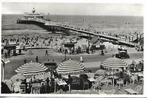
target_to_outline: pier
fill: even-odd
[[[39,26],[49,31],[67,31],[69,30],[78,32],[82,34],[86,34],[90,36],[92,35],[93,36],[99,36],[97,37],[108,39],[117,43],[121,45],[125,45],[131,47],[135,47],[137,44],[130,42],[126,41],[122,41],[120,38],[107,35],[101,34],[97,33],[99,32],[93,31],[94,32],[90,31],[89,31],[83,28],[80,28],[68,25],[63,23],[55,22],[48,20],[47,20],[43,18],[20,18],[22,19],[18,19],[17,22],[17,23],[24,24],[34,24]]]

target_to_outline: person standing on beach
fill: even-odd
[[[104,51],[102,49],[101,51],[101,55],[104,55]]]
[[[24,64],[28,63],[27,62],[26,57],[24,60]]]
[[[71,87],[72,79],[69,73],[68,78],[68,82],[67,83],[69,88],[69,92],[71,92]]]
[[[80,58],[80,62],[83,63],[84,61],[82,55]]]
[[[48,56],[48,50],[45,51],[45,56]]]
[[[39,62],[39,59],[37,55],[36,58],[36,62]]]

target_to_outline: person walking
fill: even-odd
[[[37,55],[36,58],[36,62],[39,62],[39,59]]]
[[[101,51],[101,55],[104,55],[104,51],[102,49]]]
[[[70,75],[68,75],[68,79],[67,84],[69,88],[69,92],[71,92],[71,87],[72,79]]]
[[[83,63],[84,61],[82,55],[80,58],[80,62]]]
[[[27,62],[26,57],[24,60],[24,64],[28,63]]]
[[[48,50],[45,51],[45,56],[48,56]]]

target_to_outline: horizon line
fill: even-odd
[[[84,15],[76,14],[77,15],[73,14],[44,14],[45,16],[49,15],[53,16],[52,15],[62,16],[60,15],[67,16],[126,16],[139,17],[144,17],[144,15],[86,15],[82,14]],[[12,13],[14,14],[10,13],[1,13],[1,15],[25,15],[22,13]]]

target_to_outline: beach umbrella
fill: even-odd
[[[115,69],[127,67],[127,63],[121,59],[115,58],[116,57],[113,57],[109,58],[104,61],[103,61],[101,65],[106,68]]]
[[[30,62],[25,64],[21,66],[15,70],[18,74],[23,74],[23,75],[28,76],[31,75],[29,76],[35,75],[39,73],[44,72],[47,70],[47,67],[42,64],[35,62],[31,62],[33,61]]]
[[[114,69],[125,68],[127,67],[127,63],[121,59],[116,58],[114,57],[110,57],[112,58],[108,58],[104,61],[103,61],[101,65],[106,68],[111,69],[112,69],[113,75],[113,86],[114,84]]]
[[[81,63],[80,62],[69,59],[70,60],[65,61],[60,64],[59,65],[57,68],[57,72],[60,74],[75,74],[79,73],[84,72],[84,65]]]

